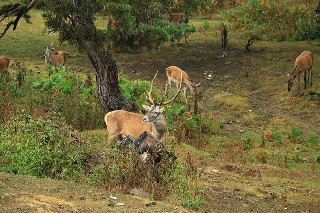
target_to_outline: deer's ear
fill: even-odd
[[[152,108],[146,105],[142,105],[142,106],[145,110],[150,111],[151,109]]]

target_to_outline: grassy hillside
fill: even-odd
[[[215,125],[214,132],[209,135],[197,135],[198,130],[190,131],[183,121],[189,118],[181,114],[175,124],[182,124],[169,133],[178,141],[175,148],[179,161],[187,164],[194,173],[195,181],[205,205],[201,205],[198,209],[204,212],[317,212],[320,208],[320,187],[319,183],[320,171],[320,95],[320,72],[319,41],[280,42],[266,41],[254,41],[251,51],[244,53],[243,48],[246,42],[241,32],[229,30],[229,50],[222,50],[218,30],[220,23],[219,18],[209,19],[192,18],[189,22],[197,26],[198,31],[188,39],[189,47],[183,42],[173,44],[164,44],[159,50],[128,53],[113,52],[120,72],[135,80],[150,80],[159,69],[157,88],[160,93],[166,80],[164,69],[170,65],[176,65],[187,71],[194,82],[202,82],[199,102],[202,115],[213,121]],[[108,206],[110,193],[108,189],[77,184],[56,180],[37,179],[29,176],[21,176],[0,172],[0,210],[7,212],[63,212],[68,211],[89,212],[138,212],[192,212],[194,201],[186,199],[181,204],[181,192],[166,197],[151,208],[144,205],[150,200],[119,194],[119,202],[124,202],[126,206],[116,207]],[[70,52],[69,71],[82,78],[88,73],[94,78],[95,70],[84,53],[79,53],[75,48],[66,43],[59,45],[56,39],[58,35],[44,33],[44,25],[39,11],[32,12],[32,25],[21,22],[15,32],[9,32],[0,42],[0,53],[13,59],[10,69],[10,74],[15,77],[20,69],[18,64],[27,69],[26,84],[22,89],[28,95],[21,97],[17,96],[11,102],[20,109],[47,108],[49,99],[33,89],[31,82],[49,78],[43,55],[47,46],[52,40],[57,48]],[[292,92],[287,92],[287,79],[294,66],[294,60],[304,50],[310,50],[315,54],[313,96],[304,91],[298,92],[296,79]],[[93,137],[91,149],[99,151],[105,148],[104,144],[106,140],[105,129],[78,132],[80,138]],[[102,126],[104,114],[100,118],[92,118]],[[99,19],[98,26],[104,26],[104,19]],[[78,108],[74,108],[73,114],[80,114]],[[209,73],[213,76],[213,80],[208,80]],[[115,193],[120,192],[116,189],[111,189]],[[0,23],[1,30],[5,23]],[[13,109],[14,114],[19,110]]]

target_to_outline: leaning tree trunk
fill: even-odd
[[[118,109],[125,109],[131,111],[135,111],[138,109],[133,102],[125,100],[125,99],[121,93],[119,86],[118,79],[117,65],[110,52],[108,52],[102,49],[91,48],[87,50],[88,56],[94,66],[96,70],[96,78],[98,99],[104,110],[106,112],[112,111]]]

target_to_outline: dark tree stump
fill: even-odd
[[[125,150],[129,148],[133,148],[138,154],[144,154],[146,151],[156,165],[162,161],[166,161],[173,162],[177,157],[171,152],[165,149],[165,148],[162,142],[158,140],[149,133],[145,131],[135,140],[130,136],[129,135],[124,138],[120,143],[118,147],[122,150]]]

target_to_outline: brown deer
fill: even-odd
[[[0,56],[0,72],[2,72],[4,77],[4,81],[7,82],[11,81],[10,80],[10,77],[8,69],[10,63],[10,59],[6,57],[2,56],[1,58]]]
[[[171,25],[180,25],[182,23],[186,23],[186,25],[189,21],[189,20],[188,16],[186,12],[180,13],[173,13],[169,12],[170,17],[169,20]],[[187,35],[185,32],[184,37],[184,39],[186,44],[189,45],[187,41]]]
[[[227,29],[225,25],[224,25],[220,27],[220,33],[222,45],[222,48],[225,49],[228,47],[229,49],[228,42],[228,33]]]
[[[304,51],[296,58],[295,63],[295,65],[293,71],[290,76],[288,82],[288,91],[290,91],[293,85],[293,81],[298,75],[298,83],[299,81],[298,87],[299,92],[300,90],[300,75],[303,71],[304,73],[304,89],[308,88],[307,87],[307,81],[309,81],[310,85],[310,89],[312,86],[312,69],[314,57],[311,51]]]
[[[182,83],[183,87],[184,95],[187,105],[188,104],[187,97],[187,89],[190,89],[191,92],[194,93],[194,88],[200,86],[201,82],[196,85],[192,83],[187,73],[178,67],[176,66],[170,66],[165,69],[165,70],[168,80],[168,81],[165,86],[165,95],[166,95],[168,90],[168,86],[172,87],[171,82],[172,82],[176,83],[177,89],[180,84],[180,87]]]
[[[45,60],[46,64],[51,64],[49,65],[57,66],[66,65],[68,53],[64,51],[56,51],[53,46],[53,43],[52,43],[47,46],[47,47],[45,55]]]
[[[157,72],[151,83],[151,87],[149,92],[147,92],[147,100],[151,105],[150,107],[145,105],[142,106],[148,113],[145,115],[140,114],[123,110],[117,110],[110,112],[105,115],[105,122],[107,126],[108,136],[108,141],[113,144],[119,137],[123,138],[129,135],[136,139],[145,131],[146,131],[155,137],[156,139],[161,141],[163,137],[167,132],[167,122],[163,114],[164,109],[159,107],[168,104],[175,100],[179,93],[181,89],[181,85],[176,94],[169,100],[164,102],[156,103],[153,98],[151,94],[153,86],[154,81],[156,77]]]
[[[170,23],[173,25],[178,25],[182,23],[188,23],[189,19],[187,13],[185,12],[183,13],[170,13]]]

